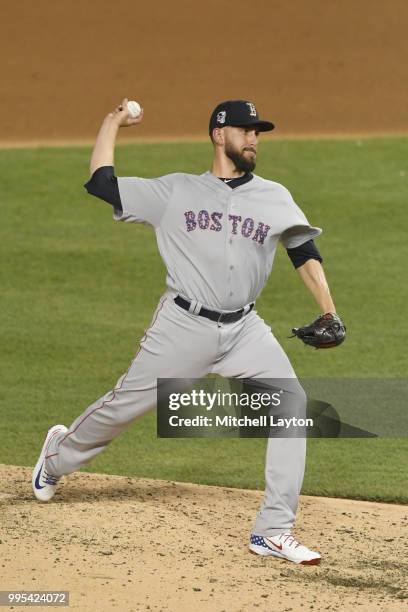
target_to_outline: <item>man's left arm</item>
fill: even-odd
[[[308,259],[304,264],[297,268],[297,271],[300,277],[314,298],[319,307],[321,313],[323,314],[336,312],[335,306],[331,296],[329,288],[322,265],[317,259]]]
[[[303,212],[294,201],[289,191],[285,189],[283,193],[286,197],[287,209],[286,229],[281,233],[280,240],[303,281],[313,296],[320,309],[321,313],[311,324],[292,329],[293,334],[302,340],[305,344],[320,348],[328,348],[337,346],[344,341],[346,330],[345,325],[337,313],[332,299],[322,266],[322,258],[314,242],[314,238],[320,235],[322,231],[320,228],[311,226]]]
[[[299,275],[307,288],[313,296],[319,308],[321,313],[311,324],[301,327],[292,329],[293,334],[303,341],[305,344],[319,348],[329,348],[337,346],[344,341],[346,333],[346,328],[343,322],[337,313],[324,272],[321,261],[321,257],[317,250],[313,244],[313,250],[309,245],[305,251],[301,252],[294,249],[287,250],[289,255],[296,268]],[[294,260],[296,254],[296,263]]]

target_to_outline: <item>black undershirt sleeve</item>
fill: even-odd
[[[89,181],[84,186],[89,194],[93,195],[107,202],[113,206],[115,210],[122,211],[122,207],[117,178],[114,173],[114,166],[102,166],[95,171]]]
[[[286,249],[289,256],[295,268],[298,268],[308,261],[310,259],[316,259],[322,264],[323,260],[315,244],[313,239],[312,239],[295,248]]]

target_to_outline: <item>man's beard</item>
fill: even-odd
[[[246,173],[251,172],[255,169],[256,163],[256,154],[252,157],[245,157],[244,152],[240,152],[234,149],[230,146],[226,145],[225,149],[225,153],[228,158],[233,162],[237,170]]]

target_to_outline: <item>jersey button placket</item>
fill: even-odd
[[[227,274],[226,293],[227,300],[233,296],[234,294],[231,288],[231,283],[232,271],[234,270],[234,266],[232,262],[232,257],[234,237],[232,231],[232,225],[229,216],[232,212],[233,206],[232,202],[233,200],[233,192],[230,193],[227,202],[227,211],[228,233],[228,237],[226,253],[226,270]]]

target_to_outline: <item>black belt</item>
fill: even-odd
[[[200,311],[197,314],[219,323],[233,323],[240,320],[244,316],[250,312],[254,306],[253,302],[247,310],[243,308],[237,311],[227,313],[223,313],[216,311],[211,310],[201,307]],[[182,308],[188,312],[192,303],[178,295],[174,300],[175,303]]]

